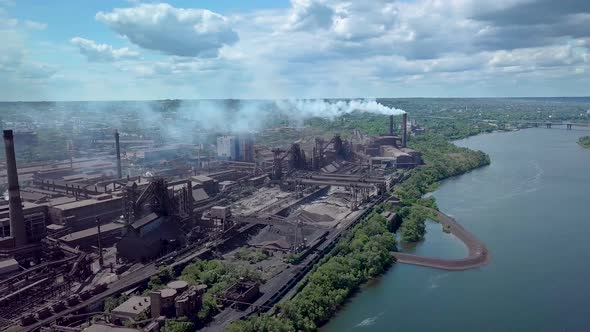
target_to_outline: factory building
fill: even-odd
[[[47,207],[42,205],[26,202],[22,202],[23,218],[27,237],[30,241],[35,242],[40,240],[45,237],[47,231],[46,227],[48,223],[47,217]],[[0,244],[3,238],[7,238],[11,236],[10,228],[9,207],[8,201],[0,201]],[[1,243],[0,247],[3,247]]]
[[[182,237],[182,232],[178,224],[172,220],[167,216],[159,216],[155,213],[151,213],[137,220],[127,227],[126,233],[117,244],[117,251],[121,257],[129,261],[144,261],[155,258],[168,251],[175,249],[180,245],[179,241]]]
[[[75,231],[87,229],[95,226],[95,222],[97,217],[103,220],[112,220],[118,217],[122,214],[123,204],[122,197],[113,196],[112,194],[102,194],[89,199],[86,199],[48,207],[49,213],[52,223],[69,227]]]
[[[217,138],[217,155],[218,159],[225,160],[238,161],[253,162],[255,158],[254,143],[254,136],[251,134],[243,134],[238,136],[227,135],[221,136]]]
[[[217,155],[218,159],[227,160],[237,160],[239,151],[239,143],[235,136],[224,135],[217,138]]]
[[[247,304],[252,303],[260,296],[259,283],[251,281],[239,281],[232,285],[224,292],[225,304],[226,306],[232,305],[237,308],[240,309],[247,307]]]
[[[151,318],[157,318],[162,316],[169,317],[195,317],[202,307],[203,296],[207,288],[205,284],[189,286],[186,281],[177,280],[169,283],[165,289],[154,291],[150,293],[151,305]]]
[[[151,301],[150,297],[144,296],[133,296],[112,310],[112,315],[113,319],[118,319],[122,321],[122,322],[131,320],[134,321],[138,320],[141,314],[149,312],[151,305]]]
[[[193,190],[202,189],[210,196],[213,196],[218,193],[219,189],[219,185],[218,181],[208,176],[202,175],[199,175],[191,177],[192,183]]]
[[[83,250],[87,250],[98,244],[98,233],[99,235],[98,227],[94,227],[71,233],[59,238],[60,242],[64,243],[73,248],[78,247]],[[108,223],[100,226],[100,236],[102,246],[110,246],[116,243],[122,235],[125,226],[120,223]]]

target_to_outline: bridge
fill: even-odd
[[[580,127],[590,127],[590,123],[583,123],[567,121],[532,121],[520,120],[518,121],[512,121],[512,123],[527,125],[534,127],[544,126],[547,128],[551,128],[554,126],[566,126],[566,130],[571,130],[573,126]]]

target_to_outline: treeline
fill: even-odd
[[[373,213],[347,233],[338,243],[329,255],[323,259],[309,276],[305,284],[297,295],[292,299],[279,306],[274,314],[265,314],[242,321],[235,321],[229,328],[230,332],[313,331],[328,321],[348,297],[362,284],[370,278],[381,275],[392,263],[392,258],[390,252],[396,250],[396,243],[393,234],[388,231],[386,219],[377,213]]]
[[[441,136],[437,135],[427,135],[414,138],[410,143],[410,147],[421,152],[425,165],[411,171],[410,177],[397,187],[396,193],[405,205],[411,205],[415,203],[425,203],[420,201],[424,194],[434,190],[439,182],[450,177],[460,175],[476,168],[490,164],[490,160],[488,155],[481,151],[476,151],[456,146]]]
[[[439,135],[427,135],[414,138],[410,143],[411,147],[421,152],[426,165],[413,170],[408,178],[396,188],[396,195],[401,199],[403,207],[397,213],[403,219],[400,229],[402,241],[414,242],[422,240],[425,234],[425,220],[433,217],[425,207],[436,208],[436,203],[433,197],[423,198],[425,194],[434,190],[440,181],[450,177],[460,175],[472,170],[489,164],[490,160],[488,155],[481,151],[475,151],[465,148],[458,147]]]

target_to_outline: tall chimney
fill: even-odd
[[[406,148],[407,142],[407,113],[403,113],[402,120],[402,147],[405,148]]]
[[[394,116],[392,115],[390,115],[389,120],[389,135],[392,136],[394,135],[394,124],[393,119],[394,121]]]
[[[117,176],[119,180],[120,178],[121,180],[122,176],[121,160],[120,149],[119,134],[117,130],[115,132],[115,138],[117,165]]]
[[[21,200],[16,161],[14,146],[13,131],[11,130],[4,130],[3,133],[5,149],[8,182],[9,204],[10,232],[14,239],[15,247],[19,247],[25,245],[27,242],[26,228],[25,227]]]

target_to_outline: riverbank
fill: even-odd
[[[442,182],[433,194],[440,210],[453,217],[465,228],[482,240],[492,255],[490,264],[480,268],[457,272],[445,271],[406,264],[396,264],[376,282],[355,295],[320,332],[356,331],[431,331],[452,332],[458,329],[468,331],[586,331],[590,321],[585,309],[590,268],[586,263],[590,256],[589,246],[586,239],[590,226],[587,222],[586,202],[590,175],[587,170],[590,163],[590,153],[576,144],[580,137],[588,134],[583,131],[551,130],[540,128],[506,133],[479,135],[453,143],[474,150],[484,150],[492,160],[491,165]],[[452,258],[464,257],[466,251],[456,238],[440,232],[437,224],[431,223],[425,241],[420,242],[411,250],[421,255]]]
[[[258,331],[313,331],[327,322],[341,307],[344,302],[363,284],[371,279],[382,275],[394,261],[394,257],[391,253],[396,251],[395,238],[388,229],[385,219],[377,213],[373,213],[341,239],[329,256],[320,262],[313,272],[307,277],[307,281],[294,298],[282,304],[271,314],[265,314],[234,323],[230,326],[229,331],[251,332]],[[434,201],[421,198],[425,193],[433,190],[438,182],[447,178],[462,174],[490,163],[489,158],[485,153],[457,147],[441,136],[435,135],[426,135],[412,142],[412,147],[422,152],[426,164],[412,171],[410,176],[395,189],[395,194],[400,197],[404,206],[415,204],[429,208],[435,207]],[[477,264],[481,264],[487,260],[487,249],[472,239],[460,225],[441,216],[441,220],[469,244]],[[478,249],[481,254],[485,252],[482,259],[477,256]],[[380,206],[376,210],[382,209],[386,206]]]
[[[590,136],[584,136],[580,138],[579,137],[578,144],[579,144],[583,147],[590,149]]]
[[[463,242],[468,249],[468,256],[460,259],[446,259],[396,252],[392,254],[396,259],[396,262],[423,266],[428,267],[446,270],[465,270],[480,267],[489,263],[490,259],[490,255],[487,248],[484,243],[449,216],[439,211],[433,210],[431,211],[436,214],[436,220],[447,230],[453,235]]]

